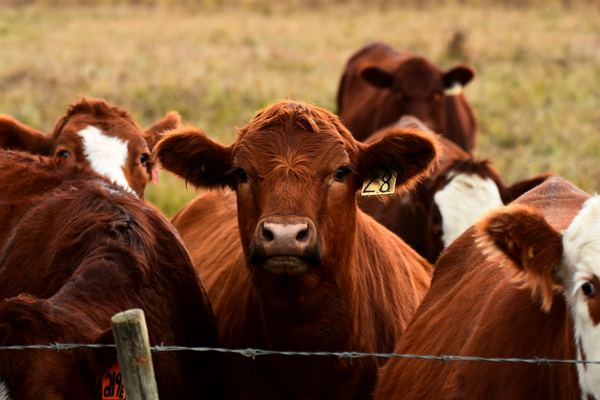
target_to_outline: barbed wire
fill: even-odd
[[[341,359],[349,359],[351,363],[353,359],[369,357],[386,358],[397,358],[430,360],[447,362],[452,361],[508,362],[515,363],[526,363],[540,365],[550,365],[556,363],[579,364],[591,364],[600,365],[600,361],[586,360],[552,359],[535,357],[531,359],[511,358],[490,358],[470,356],[464,356],[442,355],[438,356],[428,355],[384,353],[342,352],[313,352],[291,351],[280,351],[246,348],[248,349],[233,349],[205,347],[166,346],[162,344],[157,346],[151,346],[150,350],[154,352],[185,351],[208,352],[213,351],[223,353],[231,353],[238,354],[255,359],[257,356],[274,355],[297,356],[330,356],[337,357]],[[7,350],[50,349],[57,351],[81,348],[116,348],[115,344],[67,344],[55,343],[48,345],[8,346],[0,346],[0,351]]]

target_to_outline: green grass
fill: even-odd
[[[478,76],[466,90],[481,124],[477,156],[490,157],[508,182],[550,170],[558,173],[588,192],[596,192],[600,187],[600,6],[580,0],[566,8],[563,1],[507,1],[512,4],[531,3],[536,7],[514,7],[490,5],[491,1],[467,1],[464,7],[449,1],[429,1],[440,6],[405,6],[411,1],[338,1],[331,4],[322,0],[286,2],[262,1],[138,1],[138,5],[110,0],[98,6],[81,5],[82,1],[39,0],[23,6],[0,5],[0,113],[9,114],[33,127],[48,132],[68,105],[82,95],[104,98],[133,112],[142,126],[147,126],[171,110],[178,110],[186,123],[202,128],[211,138],[230,144],[236,136],[234,127],[243,127],[260,108],[284,98],[303,100],[335,111],[335,94],[344,63],[353,52],[369,41],[381,40],[426,56],[448,69],[457,62],[468,62],[478,70]],[[146,196],[169,217],[197,193],[163,172],[160,185],[149,185]]]

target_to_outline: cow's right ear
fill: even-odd
[[[500,254],[506,255],[513,261],[514,265],[524,279],[525,285],[531,287],[534,297],[540,290],[542,299],[542,309],[547,312],[552,304],[554,288],[560,284],[556,274],[555,268],[562,258],[563,252],[562,235],[548,224],[540,212],[528,206],[519,204],[512,204],[493,211],[486,217],[475,224],[477,231],[477,242],[484,252],[491,258]]]
[[[203,131],[189,127],[164,132],[163,137],[155,146],[154,155],[163,168],[179,176],[197,187],[208,189],[222,187],[228,184],[229,178],[227,173],[231,171],[232,166],[231,155],[231,146],[227,147],[208,138]]]
[[[393,75],[375,66],[369,66],[361,70],[360,75],[365,81],[374,86],[383,89],[388,88],[392,88],[394,80]]]
[[[5,149],[26,151],[34,154],[49,155],[50,150],[51,138],[38,131],[19,122],[13,118],[7,115],[0,115],[0,148]]]

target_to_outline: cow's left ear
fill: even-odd
[[[476,73],[475,69],[468,65],[462,64],[456,66],[445,72],[443,78],[444,88],[449,89],[453,87],[458,82],[461,86],[465,86],[475,77]]]
[[[436,135],[431,133],[421,131],[416,129],[393,127],[388,128],[381,139],[370,144],[359,143],[359,159],[357,163],[357,169],[358,177],[356,190],[360,189],[365,181],[373,181],[388,173],[396,173],[396,191],[399,192],[404,189],[412,188],[418,181],[429,175],[438,163],[441,152]]]
[[[177,112],[173,111],[168,113],[165,117],[159,120],[149,127],[144,131],[146,141],[148,145],[148,148],[152,151],[155,145],[160,139],[163,133],[169,130],[175,129],[179,127],[180,120],[180,116]]]
[[[500,254],[508,256],[513,262],[516,269],[524,279],[525,285],[530,287],[534,296],[541,291],[542,303],[542,309],[547,312],[552,305],[554,288],[560,283],[556,275],[555,268],[562,259],[563,247],[561,234],[548,224],[540,212],[528,206],[514,203],[491,212],[490,214],[475,224],[477,230],[476,239],[483,252],[492,258]]]

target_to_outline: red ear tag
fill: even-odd
[[[159,182],[159,172],[157,168],[153,168],[152,171],[152,183],[154,184],[158,184]]]
[[[117,361],[114,365],[107,370],[103,377],[102,386],[102,399],[115,400],[121,399],[125,399],[125,390],[124,385],[122,381],[122,377],[119,365]]]

